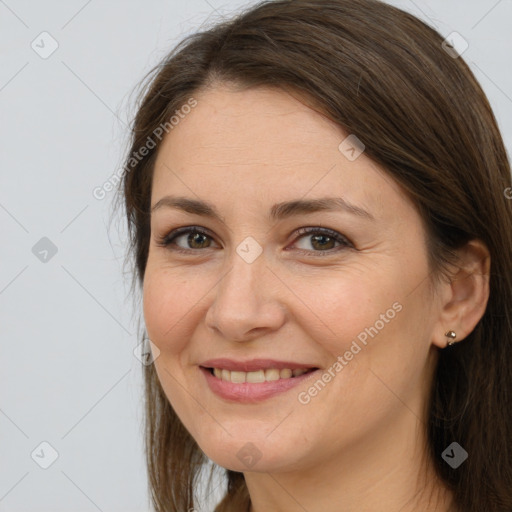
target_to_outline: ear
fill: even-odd
[[[456,338],[452,341],[459,342],[470,334],[484,314],[489,296],[490,254],[486,245],[481,241],[476,239],[469,242],[462,248],[457,251],[459,255],[459,261],[450,278],[449,282],[442,282],[438,288],[438,296],[440,300],[440,315],[434,330],[433,344],[443,349],[451,339],[446,337],[445,333],[451,330],[456,333]]]

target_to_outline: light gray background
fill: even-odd
[[[0,219],[1,232],[0,267],[0,511],[150,511],[142,447],[141,364],[132,353],[138,342],[138,311],[133,307],[122,265],[126,240],[123,218],[108,226],[113,193],[98,201],[91,192],[120,169],[127,141],[127,123],[134,110],[129,95],[137,83],[182,37],[196,30],[206,20],[210,21],[254,2],[213,0],[163,1],[56,1],[0,0],[0,37],[1,44],[0,87],[1,128]],[[511,0],[472,0],[390,1],[420,17],[446,35],[457,30],[470,44],[464,56],[487,93],[510,151],[512,142]],[[30,45],[45,30],[58,42],[58,50],[43,60]],[[45,263],[39,260],[31,250],[42,237],[48,237],[59,251]],[[51,455],[41,441],[51,443],[59,457],[48,469],[42,469],[30,455],[42,462]]]

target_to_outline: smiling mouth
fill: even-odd
[[[269,369],[246,372],[242,371],[232,371],[220,368],[210,368],[202,367],[206,370],[210,372],[210,374],[220,380],[237,384],[248,383],[258,383],[271,382],[280,380],[291,379],[316,371],[319,368],[285,369],[269,368]]]

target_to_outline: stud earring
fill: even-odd
[[[445,333],[446,338],[447,337],[450,338],[450,341],[448,341],[447,345],[450,346],[454,345],[455,343],[453,340],[455,339],[457,335],[456,334],[453,330],[450,330]]]

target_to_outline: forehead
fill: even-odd
[[[336,142],[342,135],[341,130],[334,124],[288,94],[275,90],[260,88],[237,91],[225,88],[218,88],[201,93],[196,97],[197,105],[169,134],[163,143],[177,149],[181,147],[194,148],[194,153],[184,155],[190,163],[200,163],[202,156],[215,154],[215,164],[224,163],[230,165],[248,165],[252,159],[261,162],[270,158],[278,159],[275,164],[289,162],[313,162],[321,155],[326,156],[330,150],[338,148]],[[330,137],[326,138],[326,133],[330,133]]]
[[[159,151],[154,171],[152,205],[166,192],[217,198],[220,203],[237,198],[241,201],[278,202],[307,196],[311,198],[329,195],[340,195],[367,206],[379,215],[385,214],[386,210],[410,206],[398,184],[363,153],[355,160],[350,161],[338,146],[349,136],[339,126],[287,93],[272,89],[256,88],[239,91],[221,87],[194,95],[197,104],[165,137]]]

